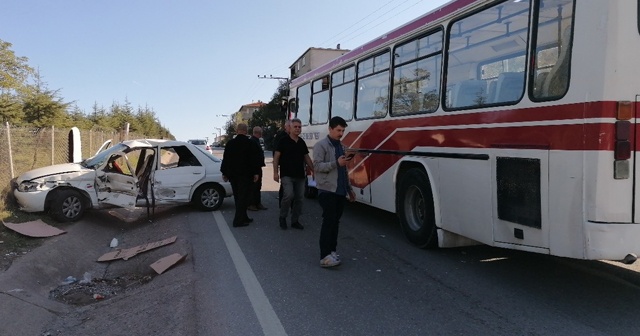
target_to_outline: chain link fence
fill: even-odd
[[[10,181],[21,174],[30,170],[51,165],[70,162],[70,150],[69,141],[71,128],[57,128],[53,127],[41,128],[13,128],[6,123],[0,130],[0,210],[3,210],[3,200],[11,190]],[[113,145],[126,139],[140,139],[146,136],[133,133],[126,134],[122,132],[106,129],[94,128],[90,130],[80,130],[81,148],[82,158],[92,157],[105,141],[111,139]]]

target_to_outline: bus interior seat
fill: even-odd
[[[454,108],[461,107],[476,106],[484,104],[487,100],[486,93],[486,83],[482,80],[470,79],[457,83],[452,90],[452,107]]]
[[[492,102],[496,103],[509,102],[515,101],[519,99],[523,93],[524,85],[524,72],[504,72],[498,76],[495,93]]]
[[[533,92],[533,96],[537,98],[539,98],[542,94],[542,88],[547,76],[548,76],[549,72],[545,71],[546,72],[541,72],[537,75],[534,83]]]
[[[495,102],[497,83],[497,78],[492,80],[491,80],[488,85],[488,91],[487,89],[488,94],[487,94],[489,103],[490,102]]]
[[[549,72],[542,87],[542,97],[554,97],[562,95],[566,92],[568,83],[569,71],[569,66],[571,43],[571,34],[572,32],[571,25],[563,30],[562,39],[559,46],[560,50],[560,54],[558,55],[558,59]]]

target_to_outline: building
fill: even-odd
[[[293,79],[311,71],[332,60],[345,54],[351,50],[341,49],[339,44],[336,49],[324,48],[308,48],[290,67],[290,78]]]
[[[248,120],[252,118],[254,112],[258,111],[262,106],[267,104],[259,100],[259,102],[242,105],[238,111],[233,114],[233,119],[236,125],[242,123],[248,124]]]

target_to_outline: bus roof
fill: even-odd
[[[361,46],[355,48],[351,51],[293,80],[291,84],[295,87],[314,78],[319,75],[329,71],[334,68],[351,61],[362,55],[374,50],[390,41],[406,35],[421,28],[425,25],[431,22],[437,22],[441,20],[445,17],[463,8],[475,3],[482,3],[490,0],[454,0],[443,5],[391,31]]]

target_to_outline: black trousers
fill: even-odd
[[[249,201],[249,205],[258,206],[262,204],[261,199],[261,191],[263,175],[262,170],[261,168],[259,175],[258,180],[257,182],[252,182],[252,185],[250,193]]]
[[[318,199],[323,211],[322,216],[323,217],[319,243],[320,247],[320,258],[323,258],[332,252],[336,252],[339,227],[339,222],[343,212],[346,201],[346,197],[330,192],[319,192]]]
[[[247,210],[251,188],[253,184],[253,176],[235,176],[233,177],[229,177],[229,181],[232,187],[235,204],[235,214],[233,224],[241,224],[248,218],[247,214]]]

